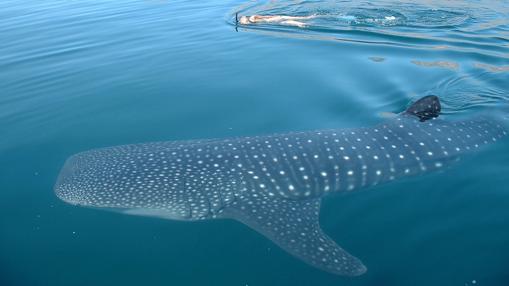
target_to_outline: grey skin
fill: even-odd
[[[349,129],[300,132],[254,137],[150,143],[119,146],[97,149],[76,154],[66,161],[55,186],[56,195],[65,202],[76,205],[109,209],[128,214],[159,217],[167,219],[191,221],[219,218],[230,218],[241,222],[262,234],[288,252],[315,267],[339,275],[356,276],[364,273],[366,268],[359,259],[346,252],[322,231],[319,224],[320,199],[330,193],[354,191],[398,179],[441,169],[465,154],[497,141],[507,135],[507,131],[497,120],[481,117],[465,121],[449,122],[437,118],[441,109],[438,97],[428,96],[419,100],[403,113],[374,127]]]

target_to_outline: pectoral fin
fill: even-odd
[[[258,197],[237,201],[225,211],[225,216],[236,219],[262,234],[288,252],[315,267],[338,275],[355,276],[363,274],[367,269],[360,260],[346,252],[322,231],[319,224],[319,217],[320,199],[298,201],[279,198]]]

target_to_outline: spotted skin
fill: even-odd
[[[352,191],[377,185],[381,183],[440,169],[459,159],[464,154],[500,140],[507,135],[507,130],[496,121],[484,117],[451,123],[428,115],[426,121],[412,113],[403,113],[397,117],[370,128],[365,128],[300,132],[265,136],[210,140],[198,140],[127,145],[93,150],[74,155],[67,160],[54,188],[58,197],[71,204],[112,209],[129,214],[152,216],[180,220],[198,220],[218,218],[231,218],[239,221],[259,232],[293,255],[318,268],[339,275],[355,276],[364,273],[366,269],[362,262],[342,249],[319,228],[320,199],[328,193]]]

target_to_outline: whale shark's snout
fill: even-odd
[[[80,154],[76,154],[68,158],[65,163],[59,175],[56,183],[54,187],[54,191],[58,198],[70,204],[76,205],[80,205],[84,206],[91,205],[92,201],[88,197],[88,190],[90,183],[86,181],[86,184],[80,183],[78,182],[85,182],[85,175],[80,179],[83,173],[79,166],[80,164]]]

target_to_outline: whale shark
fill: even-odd
[[[502,123],[487,116],[479,116],[467,120],[447,121],[439,117],[442,108],[438,97],[430,95],[417,100],[404,111],[371,127],[297,132],[261,136],[217,139],[159,142],[118,146],[96,149],[76,154],[66,160],[53,190],[61,200],[74,205],[112,210],[127,214],[156,217],[173,220],[192,221],[212,219],[234,219],[255,230],[289,253],[314,267],[337,275],[354,276],[363,274],[367,269],[360,260],[343,249],[322,230],[319,223],[320,204],[323,197],[340,192],[350,192],[371,187],[398,179],[440,170],[458,160],[462,156],[505,138],[508,131]]]

